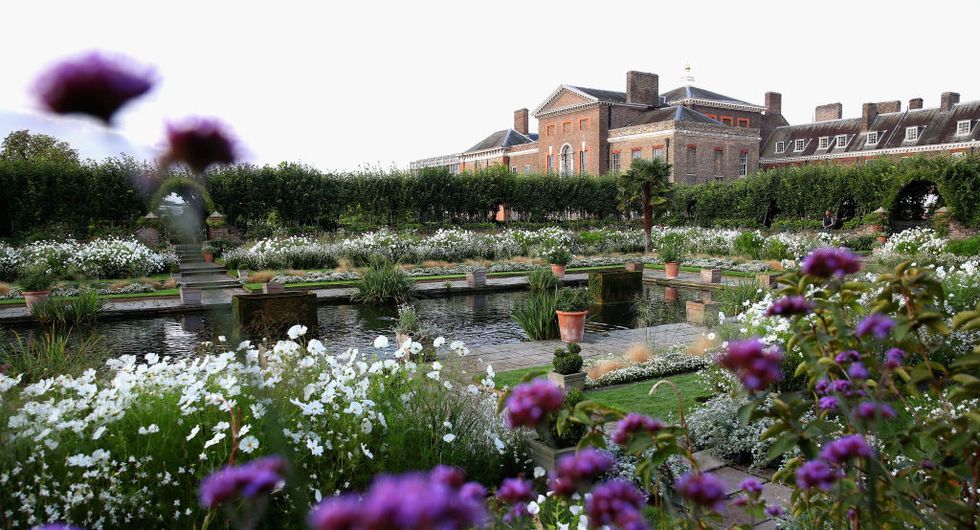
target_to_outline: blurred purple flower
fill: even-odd
[[[823,247],[814,250],[803,260],[802,270],[805,274],[822,278],[828,278],[832,276],[842,277],[846,274],[857,273],[861,268],[861,264],[858,258],[847,249]]]
[[[806,490],[811,489],[815,487],[825,491],[829,491],[840,476],[840,472],[821,460],[811,460],[800,466],[797,471],[796,482],[799,488]]]
[[[781,517],[785,514],[784,510],[781,505],[777,504],[768,504],[765,509],[766,516],[775,517]]]
[[[69,524],[61,523],[49,523],[44,525],[32,528],[35,530],[83,530],[79,527],[75,526]]]
[[[862,337],[870,333],[880,340],[886,339],[896,324],[892,319],[880,313],[873,313],[865,318],[855,327],[854,335],[858,337]]]
[[[904,364],[904,362],[907,355],[906,352],[898,348],[891,348],[886,353],[886,367],[889,369],[896,369]]]
[[[851,379],[856,380],[862,380],[867,379],[870,375],[867,369],[864,364],[859,362],[855,362],[849,367],[848,371],[848,375]]]
[[[505,416],[509,427],[514,428],[523,426],[530,427],[535,427],[542,423],[549,415],[559,410],[564,400],[564,396],[559,388],[549,381],[541,379],[515,386],[505,403],[506,412]]]
[[[831,384],[829,380],[825,378],[822,378],[817,381],[814,386],[814,391],[819,395],[825,394],[830,391],[830,386]]]
[[[442,483],[450,487],[459,488],[465,483],[465,474],[463,470],[456,467],[444,465],[438,465],[430,471],[430,476],[434,481]]]
[[[154,84],[153,74],[150,68],[137,65],[124,57],[97,52],[89,52],[66,60],[53,66],[38,78],[35,89],[42,105],[46,110],[59,114],[81,113],[95,117],[108,124],[116,112],[129,101],[148,92]]]
[[[175,162],[181,162],[187,165],[194,172],[201,173],[214,164],[229,164],[236,161],[236,143],[231,134],[222,123],[215,119],[193,117],[178,123],[167,123],[166,131],[168,150],[163,159],[164,165]]]
[[[783,359],[782,353],[775,347],[767,347],[757,338],[749,338],[751,339],[731,341],[726,352],[719,357],[719,364],[737,375],[748,390],[753,391],[763,390],[783,377],[780,366]]]
[[[710,473],[690,472],[679,478],[675,484],[675,488],[682,497],[693,504],[720,512],[724,510],[725,493],[726,485],[722,479]]]
[[[745,492],[753,495],[757,495],[762,493],[762,484],[757,478],[749,477],[741,482],[739,488]]]
[[[836,397],[832,396],[824,396],[819,399],[818,404],[819,409],[823,411],[833,410],[839,407],[839,401]]]
[[[789,316],[799,314],[808,314],[813,310],[814,304],[805,299],[802,295],[784,297],[777,300],[767,309],[765,316],[772,316],[777,315],[784,316]]]
[[[645,530],[649,527],[642,516],[642,508],[646,502],[642,493],[631,483],[622,479],[614,479],[598,486],[592,490],[591,496],[587,499],[585,508],[587,513],[590,525],[594,528],[599,528],[605,525],[615,526],[625,530]]]
[[[555,471],[551,474],[550,488],[555,494],[566,496],[574,493],[602,474],[612,468],[614,460],[610,454],[591,448],[586,448],[576,454],[563,457],[557,463]]]
[[[890,419],[896,416],[894,409],[886,403],[879,403],[871,401],[863,401],[853,410],[853,416],[857,419],[867,421],[878,419]]]
[[[654,433],[664,428],[665,424],[661,420],[652,418],[638,413],[629,413],[623,419],[619,421],[612,437],[613,442],[622,445],[626,445],[633,434],[639,432]]]
[[[835,362],[839,364],[844,364],[848,362],[851,362],[860,360],[860,354],[856,351],[850,350],[839,353],[835,358]]]
[[[360,527],[360,521],[363,508],[359,499],[354,495],[344,495],[325,499],[311,511],[308,517],[308,524],[312,530],[352,530]]]
[[[518,477],[505,479],[497,491],[496,497],[500,500],[508,504],[526,503],[534,499],[534,494],[533,483],[529,480]]]
[[[839,465],[851,459],[858,458],[869,458],[873,456],[872,451],[863,437],[857,433],[853,435],[847,435],[830,442],[823,447],[820,454],[820,458],[826,462]]]
[[[241,498],[250,499],[273,491],[284,479],[282,475],[286,467],[286,461],[282,458],[275,455],[261,458],[236,466],[227,466],[209,475],[202,480],[199,494],[201,504],[208,508],[212,508],[223,503]]]

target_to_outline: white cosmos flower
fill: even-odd
[[[545,476],[547,473],[545,469],[544,468],[540,466],[536,466],[533,470],[533,477],[535,478],[539,478]]]
[[[221,343],[223,343],[227,342],[226,337],[223,335],[222,335],[218,337],[218,341]]]
[[[218,443],[226,437],[225,432],[218,432],[210,439],[204,444],[204,448],[208,448]]]
[[[527,510],[529,514],[533,515],[537,515],[540,511],[540,505],[535,501],[531,501],[527,506]]]
[[[259,442],[256,437],[252,436],[247,436],[241,439],[239,447],[243,453],[247,454],[252,452],[259,447]]]
[[[412,354],[417,354],[422,351],[423,347],[421,343],[417,342],[412,342],[409,349]]]
[[[389,339],[385,336],[382,335],[377,337],[374,341],[374,347],[378,349],[383,349],[389,347]]]
[[[306,326],[296,324],[288,329],[287,334],[290,338],[290,339],[295,340],[307,333],[308,329]]]
[[[443,424],[444,427],[448,429],[452,429],[452,423],[448,421],[444,421]]]
[[[186,438],[187,441],[189,441],[195,437],[199,432],[201,430],[201,426],[200,425],[196,425],[190,432],[190,433]]]
[[[309,340],[307,347],[307,351],[315,355],[320,355],[326,352],[326,348],[320,340],[316,339]]]
[[[374,458],[374,454],[370,451],[366,445],[362,443],[361,445],[361,449],[363,453],[367,458],[372,459]]]
[[[433,345],[435,348],[439,348],[445,344],[446,340],[444,337],[440,336],[433,341]]]
[[[361,429],[364,434],[370,434],[373,429],[373,425],[371,421],[366,417],[361,421]]]
[[[311,439],[307,439],[306,445],[314,456],[321,456],[324,450],[322,445],[320,445],[315,439],[309,438]]]
[[[96,440],[100,439],[105,432],[106,428],[103,424],[103,426],[98,427],[95,431],[92,436],[92,440]]]
[[[156,424],[152,424],[147,427],[141,426],[138,430],[139,435],[146,435],[155,433],[159,432],[159,428]]]
[[[447,434],[443,436],[443,441],[447,443],[451,443],[456,439],[456,435],[451,433],[447,433]]]

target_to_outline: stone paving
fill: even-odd
[[[739,486],[746,478],[756,478],[764,485],[761,497],[767,504],[777,504],[787,510],[790,505],[792,491],[789,487],[771,481],[771,473],[764,470],[755,470],[733,465],[712,455],[706,451],[693,454],[699,468],[702,472],[710,472],[723,480],[726,484],[726,494],[731,498],[737,497],[739,493]],[[720,527],[727,528],[734,525],[752,524],[753,528],[766,529],[773,529],[778,528],[776,522],[770,519],[751,521],[745,511],[731,505]]]

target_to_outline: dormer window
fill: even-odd
[[[796,139],[794,142],[794,152],[801,152],[804,150],[805,144],[805,140],[803,139]]]
[[[829,148],[830,138],[828,137],[819,137],[818,149],[824,150]]]
[[[835,147],[840,148],[845,148],[847,144],[847,134],[835,135]]]
[[[971,120],[959,120],[957,123],[956,136],[965,136],[971,134],[971,127],[972,123]]]
[[[905,136],[905,141],[916,141],[919,136],[919,129],[916,125],[912,127],[906,127]]]
[[[879,131],[869,131],[867,134],[866,145],[873,146],[878,144],[879,138]]]
[[[778,141],[776,144],[775,149],[775,153],[780,154],[785,152],[785,147],[786,149],[785,142],[783,141]]]

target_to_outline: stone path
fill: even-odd
[[[693,454],[702,472],[710,472],[723,480],[726,484],[726,494],[731,498],[737,497],[740,493],[739,485],[747,478],[755,478],[764,484],[761,498],[768,504],[778,504],[787,511],[791,503],[792,490],[788,487],[771,481],[771,473],[764,470],[753,470],[730,464],[710,454],[706,451]],[[757,521],[751,521],[745,511],[735,506],[730,506],[720,527],[727,528],[734,525],[755,523],[753,528],[766,529],[773,529],[777,527],[775,521],[768,519]]]

